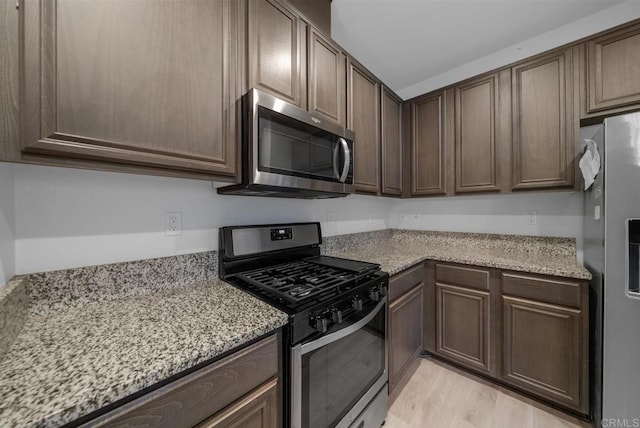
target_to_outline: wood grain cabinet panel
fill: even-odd
[[[357,191],[373,193],[378,193],[380,189],[379,179],[380,163],[380,87],[377,79],[362,67],[350,59],[348,65],[347,127],[355,132],[356,138],[354,146],[355,184]]]
[[[577,127],[573,109],[573,86],[572,51],[569,49],[543,56],[516,66],[512,70],[513,130],[513,189],[536,189],[572,187],[574,182],[574,132]]]
[[[504,296],[503,301],[504,330],[503,367],[502,379],[525,390],[571,407],[581,409],[581,399],[582,323],[582,315],[580,310],[542,303],[529,300]]]
[[[286,101],[306,109],[306,27],[296,12],[287,3],[276,0],[249,0],[248,5],[248,55],[249,87],[260,89]]]
[[[151,0],[136,0],[124,2],[101,0],[86,2],[67,0],[25,0],[20,8],[24,18],[22,47],[24,58],[24,72],[22,76],[22,148],[25,152],[63,157],[160,168],[233,177],[237,172],[236,112],[238,95],[235,90],[238,71],[236,59],[237,26],[240,4],[232,0],[205,2],[190,0],[179,2],[158,2]]]
[[[608,33],[587,42],[587,60],[588,80],[587,84],[588,96],[588,113],[593,113],[640,103],[640,25],[635,25]]]
[[[402,145],[402,100],[400,99],[387,88],[383,86],[381,103],[382,109],[381,117],[382,139],[382,146],[381,151],[382,155],[382,193],[386,195],[397,196],[401,196],[403,192],[403,158],[402,154],[403,150]]]
[[[491,351],[490,316],[491,305],[489,292],[475,290],[438,283],[436,283],[436,313],[437,333],[436,346],[437,354],[474,369],[487,373],[492,373]]]
[[[487,191],[499,191],[498,168],[499,163],[497,154],[498,148],[497,137],[499,130],[497,126],[500,113],[498,106],[499,97],[498,88],[498,73],[467,82],[455,88],[456,101],[455,114],[455,151],[456,193]]]
[[[278,428],[278,410],[277,379],[272,379],[217,415],[206,421],[196,426],[196,428]]]
[[[418,357],[423,348],[423,311],[424,291],[423,282],[390,303],[389,308],[389,386],[391,401],[395,399],[415,368]]]
[[[338,46],[323,36],[313,27],[309,27],[308,70],[308,111],[342,125],[346,125],[346,95],[345,82],[347,70],[346,65],[346,58]]]
[[[438,195],[446,194],[447,155],[445,122],[446,118],[446,104],[445,92],[443,91],[420,98],[411,102],[411,134],[410,138],[411,152],[411,196]]]
[[[279,394],[277,390],[279,357],[279,341],[277,335],[273,335],[149,393],[88,422],[83,427],[153,427],[182,428],[191,427],[203,421],[209,421],[205,426],[227,427],[240,426],[272,427],[279,418]]]

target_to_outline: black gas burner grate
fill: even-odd
[[[297,303],[305,301],[321,294],[336,291],[340,286],[351,283],[358,278],[359,273],[300,260],[291,262],[236,274],[236,277],[262,290],[267,291],[291,303]]]

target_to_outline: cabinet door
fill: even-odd
[[[378,81],[369,73],[349,59],[348,68],[348,95],[347,99],[348,109],[348,115],[347,127],[355,132],[356,138],[354,145],[355,184],[356,190],[366,192],[375,193],[379,192],[380,150],[380,99],[379,95],[380,87]]]
[[[227,415],[227,409],[238,409],[231,413],[240,413],[242,408],[258,406],[263,397],[270,397],[270,412],[278,405],[279,395],[272,397],[272,391],[278,379],[280,337],[273,335],[217,361],[158,388],[81,425],[84,428],[92,427],[111,428],[139,427],[158,428],[176,428],[191,427],[214,416]],[[214,420],[231,420],[228,416]],[[269,421],[274,416],[267,414]],[[279,416],[276,408],[275,417]]]
[[[339,47],[323,36],[315,28],[310,26],[309,31],[308,66],[308,111],[314,113],[339,124],[345,125],[346,93],[345,85],[346,73],[346,58]]]
[[[429,95],[412,102],[411,107],[411,158],[412,162],[411,181],[411,196],[430,195],[446,195],[446,173],[447,163],[446,130],[446,105],[445,91]]]
[[[500,128],[496,125],[499,118],[500,112],[498,108],[498,73],[458,85],[455,89],[456,98],[455,117],[456,130],[455,135],[455,148],[456,192],[499,191],[497,150],[498,150],[497,136]]]
[[[248,33],[249,53],[248,57],[249,87],[260,89],[286,101],[306,109],[306,39],[305,35],[306,27],[296,12],[283,2],[276,0],[249,0],[248,5]]]
[[[402,114],[402,101],[386,88],[383,87],[382,94],[382,112],[381,116],[382,134],[382,194],[398,196],[402,195],[403,190],[402,181]]]
[[[238,69],[235,57],[239,1],[228,0],[209,2],[190,0],[180,2],[144,0],[121,2],[98,0],[87,2],[67,0],[25,0],[20,10],[24,15],[23,53],[24,57],[23,94],[21,111],[23,124],[22,147],[25,152],[115,163],[147,166],[199,173],[232,176],[236,175],[236,78]]]
[[[620,30],[608,33],[592,40],[587,43],[588,83],[588,113],[596,112],[640,103],[640,25],[634,25]]]
[[[389,385],[391,401],[398,395],[405,379],[410,375],[411,367],[416,361],[423,348],[422,339],[424,288],[422,283],[389,304]]]
[[[250,393],[241,399],[210,419],[196,426],[196,428],[278,428],[278,412],[277,407],[278,403],[277,384],[277,379],[273,379]]]
[[[436,348],[437,354],[473,369],[492,374],[490,327],[490,293],[486,291],[479,291],[440,283],[436,283],[436,319],[437,329]]]
[[[573,141],[574,129],[578,127],[573,114],[572,54],[570,49],[551,54],[519,65],[512,69],[513,117],[513,189],[534,189],[572,187],[574,180],[573,163],[575,142]]]
[[[558,403],[581,409],[580,378],[582,363],[582,322],[580,310],[517,298],[503,296],[503,325],[504,331],[502,380]],[[589,397],[582,397],[584,401]]]

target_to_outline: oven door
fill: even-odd
[[[386,298],[379,302],[374,302],[360,311],[353,311],[324,335],[292,347],[291,424],[292,428],[320,428],[349,426],[371,401],[385,409],[376,409],[376,414],[386,415],[387,397],[386,385],[388,377],[386,366]],[[380,393],[383,388],[384,400],[380,400]]]

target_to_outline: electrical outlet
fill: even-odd
[[[335,221],[336,216],[335,213],[336,212],[328,211],[327,214],[327,220],[328,222],[332,222]]]
[[[182,227],[181,212],[165,212],[165,235],[169,236],[182,235]]]
[[[368,216],[368,221],[369,223],[373,223],[374,219],[374,215],[373,213],[369,213]]]
[[[532,211],[527,213],[527,221],[528,225],[536,225],[537,223],[537,213],[536,211]]]

